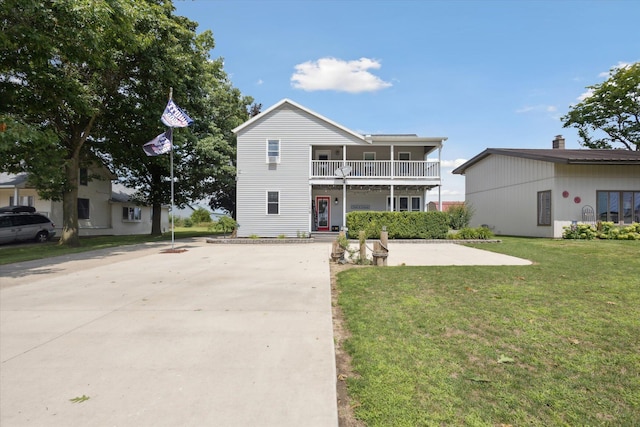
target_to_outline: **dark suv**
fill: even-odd
[[[31,208],[19,207],[12,207],[0,208],[0,244],[18,241],[34,240],[37,242],[45,242],[51,239],[56,233],[52,221],[44,215],[35,213],[35,209]]]

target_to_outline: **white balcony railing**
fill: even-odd
[[[334,178],[338,176],[335,172],[341,167],[348,166],[352,169],[347,178],[353,179],[362,178],[440,178],[440,164],[436,161],[385,161],[351,160],[344,161],[340,160],[314,160],[311,164],[311,178]]]

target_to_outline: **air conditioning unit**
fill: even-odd
[[[277,156],[268,156],[268,163],[278,163],[279,157]]]

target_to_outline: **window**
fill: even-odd
[[[123,207],[122,214],[122,220],[126,222],[127,221],[141,221],[142,219],[142,209],[138,207]]]
[[[410,161],[411,159],[411,153],[409,152],[399,152],[398,155],[398,160],[403,161]]]
[[[597,219],[601,221],[607,221],[617,223],[629,224],[633,222],[640,222],[640,191],[597,191],[596,203]]]
[[[408,211],[408,204],[409,198],[404,196],[400,196],[402,197],[399,197],[399,211]]]
[[[411,211],[422,211],[421,202],[421,198],[419,197],[412,197],[411,200]]]
[[[394,198],[394,205],[392,209],[391,204],[391,198],[387,195],[387,211],[422,211],[421,201],[421,197],[417,196],[399,196]]]
[[[276,139],[267,139],[267,163],[280,163],[280,140]]]
[[[87,168],[80,168],[79,173],[79,185],[86,186],[88,185],[88,172]]]
[[[376,158],[376,153],[374,152],[364,152],[363,155],[363,160],[368,161],[374,161]]]
[[[537,225],[542,226],[547,226],[551,225],[551,190],[543,191],[537,193]]]
[[[90,206],[89,199],[82,198],[78,198],[77,203],[78,219],[89,219],[90,217]]]
[[[29,206],[33,207],[34,205],[34,196],[19,196],[18,199],[18,203],[14,203],[14,196],[10,196],[9,199],[9,206]]]
[[[279,192],[277,191],[268,191],[267,194],[267,214],[271,215],[275,215],[279,214]]]

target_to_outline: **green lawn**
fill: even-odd
[[[139,235],[119,236],[80,237],[81,246],[73,248],[65,246],[60,246],[57,241],[53,241],[41,244],[13,244],[0,246],[0,265],[37,259],[45,258],[106,248],[150,242],[155,242],[166,241],[169,245],[172,237],[169,231],[161,236]],[[174,237],[176,241],[183,238],[196,237],[205,237],[217,234],[207,230],[207,227],[198,227],[182,228],[176,227],[174,233]]]
[[[535,262],[530,266],[478,267],[372,267],[347,270],[338,275],[339,302],[352,337],[342,344],[353,359],[352,365],[357,375],[348,379],[348,390],[356,416],[370,426],[499,426],[503,425],[524,426],[640,426],[640,243],[632,241],[582,241],[506,238],[499,244],[482,244],[479,248],[526,258]]]

